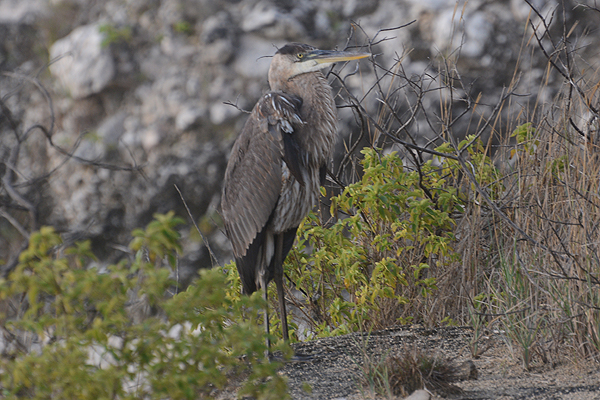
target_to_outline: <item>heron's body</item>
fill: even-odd
[[[319,69],[336,61],[367,57],[366,53],[327,52],[316,50],[309,45],[291,44],[279,49],[271,63],[269,74],[270,91],[258,101],[233,147],[226,171],[222,199],[222,212],[228,237],[231,242],[244,293],[250,294],[259,289],[265,289],[271,279],[276,281],[280,305],[284,339],[288,339],[283,290],[283,261],[293,244],[297,228],[303,219],[317,202],[320,186],[325,177],[326,165],[331,156],[337,133],[337,114],[331,88]],[[268,322],[265,316],[267,330]]]

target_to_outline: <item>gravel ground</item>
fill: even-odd
[[[417,351],[447,360],[458,368],[461,381],[454,383],[464,391],[460,394],[450,394],[432,390],[433,398],[468,399],[600,399],[600,366],[597,362],[571,358],[567,355],[555,356],[560,362],[543,362],[534,357],[529,371],[525,371],[518,356],[514,356],[501,335],[492,333],[482,338],[480,344],[485,350],[479,358],[473,359],[469,350],[473,331],[468,328],[452,328],[426,329],[418,327],[404,327],[363,335],[355,334],[300,343],[293,346],[297,353],[312,355],[312,360],[305,362],[291,362],[286,364],[280,372],[289,378],[290,393],[294,399],[336,399],[340,400],[383,399],[387,397],[372,392],[365,383],[363,365],[376,364],[385,356],[399,356],[408,351]]]

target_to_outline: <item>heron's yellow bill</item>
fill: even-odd
[[[371,53],[361,52],[339,51],[319,50],[315,50],[306,55],[307,60],[313,60],[319,64],[330,63],[362,59],[371,56]]]

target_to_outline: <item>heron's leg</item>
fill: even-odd
[[[270,340],[269,336],[270,332],[269,325],[268,302],[268,291],[267,287],[268,283],[266,274],[262,274],[261,278],[261,282],[263,293],[263,297],[265,302],[264,323],[265,330],[266,334],[266,347],[267,347],[265,355],[268,359],[270,354]]]
[[[276,284],[280,310],[280,315],[282,327],[282,332],[284,341],[289,341],[289,336],[287,320],[283,282],[283,243],[284,235],[280,234],[276,235],[275,252],[275,264],[274,279]]]

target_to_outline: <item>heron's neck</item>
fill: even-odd
[[[301,142],[301,146],[306,150],[315,163],[319,166],[327,162],[331,156],[337,133],[337,114],[331,88],[321,71],[299,75],[289,80],[273,82],[271,86],[272,91],[278,90],[298,96],[302,99],[300,114],[305,123],[303,133],[298,138]]]

